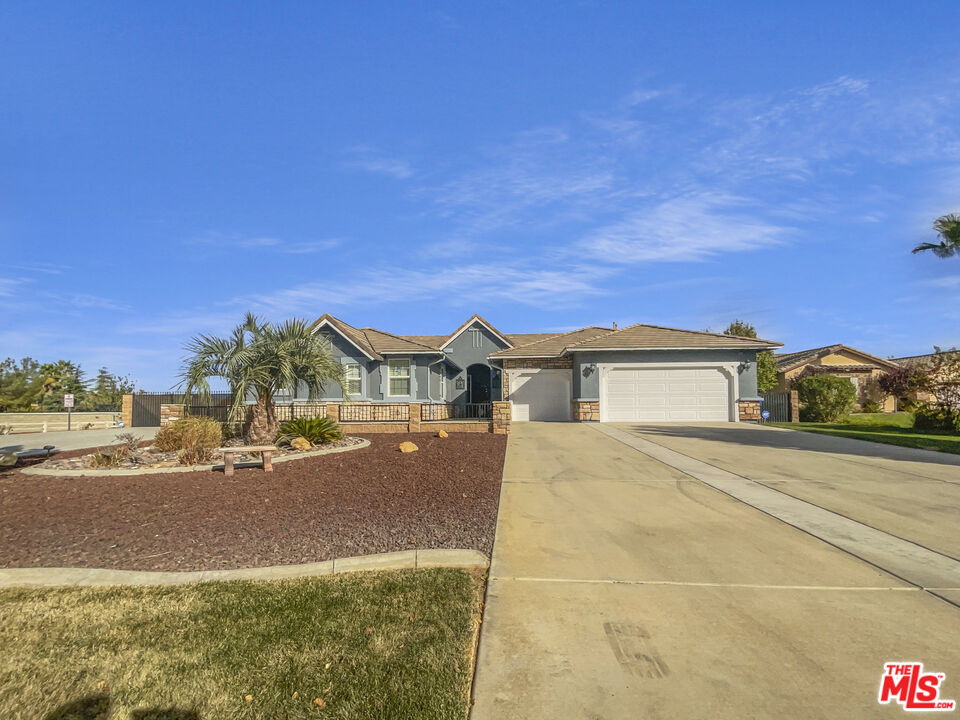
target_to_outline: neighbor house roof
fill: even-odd
[[[861,364],[876,366],[883,369],[890,369],[898,367],[897,361],[886,360],[857,349],[841,344],[832,345],[789,353],[775,354],[778,372],[785,372],[818,359],[824,356],[844,350],[867,358],[872,362]],[[835,366],[829,365],[838,369],[856,367],[852,365]]]
[[[930,353],[911,356],[900,357],[891,359],[891,362],[910,365],[928,362],[938,355],[935,351],[934,353]],[[951,355],[960,352],[960,350],[955,349],[943,350],[940,354]]]

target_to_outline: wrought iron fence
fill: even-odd
[[[275,406],[276,419],[280,422],[284,422],[295,419],[302,418],[326,417],[326,404],[321,402],[298,402]]]
[[[761,418],[761,422],[790,422],[790,392],[769,392],[761,395],[762,399],[761,409],[770,412],[769,418],[765,419]]]
[[[156,427],[160,425],[160,404],[181,404],[185,401],[183,393],[159,392],[141,392],[132,394],[132,427]],[[229,408],[232,401],[232,394],[228,392],[215,392],[210,394],[203,404],[199,404],[199,396],[195,395],[190,398],[190,412],[194,414],[202,414],[204,411],[194,412],[194,408]]]
[[[422,421],[459,420],[488,420],[492,418],[492,403],[468,403],[464,404],[450,403],[433,403],[422,405],[421,412]]]
[[[409,418],[409,405],[398,403],[343,403],[340,407],[340,422],[407,422]]]

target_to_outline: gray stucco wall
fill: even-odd
[[[479,363],[492,368],[487,357],[492,353],[503,349],[508,346],[498,339],[481,324],[476,322],[466,329],[445,348],[445,354],[464,370],[452,373],[448,380],[447,402],[466,402],[466,370],[470,365]],[[469,331],[472,327],[480,330],[480,347],[473,347],[473,334]],[[456,390],[456,381],[458,377],[464,379],[464,389]],[[498,399],[498,390],[495,386],[493,390],[494,400]]]
[[[587,365],[603,363],[637,363],[712,362],[720,363],[741,362],[749,362],[749,367],[739,373],[739,400],[757,399],[756,350],[661,350],[577,352],[572,354],[573,362],[573,400],[599,400],[599,371],[587,371]]]
[[[364,374],[362,386],[364,392],[363,397],[351,397],[351,399],[370,399],[369,390],[379,393],[379,382],[378,363],[369,360],[355,347],[331,328],[328,328],[331,345],[331,356],[335,362],[342,364],[355,363],[360,365]],[[343,394],[338,383],[333,382],[325,386],[318,399],[331,400],[343,400]],[[305,383],[299,383],[295,395],[295,400],[307,400],[309,396]]]

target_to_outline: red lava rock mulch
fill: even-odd
[[[118,477],[54,477],[23,474],[15,469],[0,473],[0,567],[95,567],[138,570],[208,570],[304,563],[346,556],[411,549],[472,548],[491,555],[506,442],[505,436],[480,433],[453,433],[446,440],[422,434],[371,434],[369,448],[281,463],[269,475],[258,468],[241,468],[229,479],[220,470]],[[396,446],[406,439],[418,444],[419,452],[401,453]]]

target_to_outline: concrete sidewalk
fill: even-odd
[[[947,674],[943,697],[960,697],[960,610],[912,585],[592,428],[578,424],[515,423],[509,437],[498,524],[479,651],[472,718],[605,718],[866,718],[902,716],[899,707],[876,704],[883,663],[897,659],[921,659],[929,669]]]
[[[138,427],[136,428],[117,428],[93,430],[62,431],[43,433],[24,433],[0,436],[0,453],[15,452],[20,456],[44,454],[43,446],[52,445],[59,451],[92,448],[114,444],[119,433],[131,432],[145,440],[152,440],[159,428],[155,427]]]

